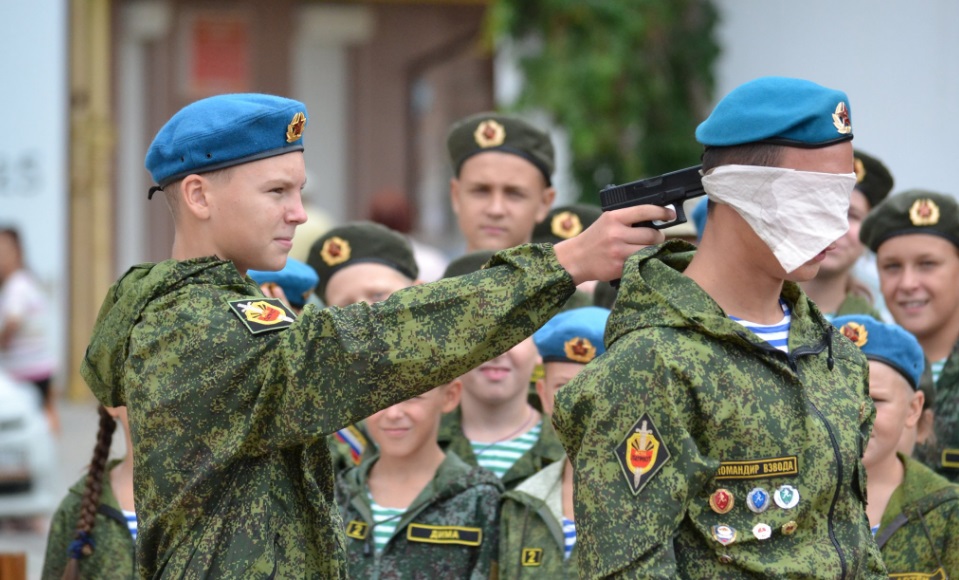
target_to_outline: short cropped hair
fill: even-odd
[[[781,159],[785,146],[776,144],[764,143],[747,143],[747,144],[719,147],[707,147],[702,156],[702,170],[704,174],[717,167],[724,165],[746,165],[770,167],[777,167]]]

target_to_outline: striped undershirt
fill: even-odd
[[[569,559],[576,541],[576,531],[575,522],[565,517],[562,518],[562,522],[564,537],[564,559]]]
[[[782,300],[780,300],[780,305],[783,310],[784,316],[780,322],[770,325],[761,325],[730,315],[729,318],[748,329],[775,348],[783,352],[788,353],[788,337],[791,321],[791,314],[788,305]]]
[[[941,375],[947,360],[945,358],[938,361],[932,362],[930,364],[930,369],[934,383],[937,383]]]
[[[137,536],[137,520],[136,513],[132,511],[121,510],[127,524],[127,526],[134,540],[136,540]]]
[[[406,510],[405,508],[393,508],[381,506],[374,501],[370,494],[369,499],[371,507],[374,524],[373,529],[373,537],[375,549],[377,553],[381,552],[385,547],[394,533],[402,517]]]
[[[525,433],[508,440],[492,443],[470,441],[472,449],[480,466],[490,471],[501,479],[520,458],[535,445],[540,436],[542,428],[542,419],[534,427]]]

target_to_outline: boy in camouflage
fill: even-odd
[[[897,325],[882,323],[869,316],[852,315],[835,318],[834,323],[844,335],[860,347],[868,360],[870,393],[877,409],[874,427],[862,461],[868,476],[868,516],[890,578],[959,578],[959,488],[917,461],[896,452],[904,427],[915,427],[922,411],[924,394],[918,388],[925,361],[922,350],[916,338]]]
[[[569,459],[564,459],[553,463],[529,478],[503,496],[501,511],[499,558],[501,579],[529,578],[577,578],[576,528],[573,511],[573,473]],[[589,362],[604,352],[603,335],[609,310],[596,307],[585,307],[560,313],[534,334],[534,340],[544,364],[544,376],[536,384],[545,415],[551,415],[556,392],[579,372]]]
[[[270,95],[234,94],[203,99],[182,109],[159,131],[148,152],[145,164],[163,192],[174,217],[175,235],[171,261],[134,266],[110,289],[101,310],[80,372],[102,405],[128,407],[134,450],[134,485],[139,525],[136,557],[142,578],[344,577],[344,538],[333,495],[333,475],[325,436],[373,413],[445,383],[528,336],[559,309],[580,281],[619,277],[624,258],[644,244],[661,241],[659,232],[629,226],[639,221],[672,219],[672,211],[648,206],[602,216],[595,226],[574,239],[555,246],[526,246],[498,254],[488,270],[461,278],[402,290],[384,302],[321,310],[308,305],[299,318],[278,300],[265,297],[246,273],[248,269],[279,270],[284,266],[294,232],[306,218],[300,194],[305,182],[302,135],[307,121],[303,103]]]
[[[841,337],[795,283],[812,278],[833,242],[845,232],[849,197],[854,185],[851,122],[846,94],[799,79],[764,77],[742,85],[721,100],[695,134],[704,145],[703,184],[710,198],[709,216],[698,249],[678,240],[643,250],[628,261],[606,332],[607,354],[592,363],[557,394],[554,423],[573,464],[580,577],[705,578],[775,577],[882,578],[885,572],[865,516],[865,477],[860,459],[871,428],[874,409],[868,397],[865,358],[853,344]]]

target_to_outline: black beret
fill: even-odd
[[[401,234],[382,225],[366,221],[347,223],[332,229],[315,241],[309,251],[307,262],[319,275],[320,279],[314,290],[318,297],[325,300],[325,290],[330,279],[336,272],[346,267],[360,263],[377,263],[393,268],[411,280],[415,280],[418,275],[418,269],[410,243]]]
[[[466,160],[476,154],[491,151],[497,151],[517,155],[534,165],[543,175],[547,184],[551,184],[551,177],[555,167],[553,146],[548,134],[517,117],[489,112],[485,112],[462,119],[453,124],[447,136],[447,147],[454,174],[459,175],[461,167]]]
[[[557,243],[576,236],[595,222],[600,216],[602,212],[599,207],[585,204],[572,204],[553,208],[544,220],[534,227],[532,238],[532,243]]]
[[[855,188],[864,194],[870,203],[870,207],[874,208],[886,198],[894,186],[894,179],[887,167],[879,160],[859,150],[854,150],[854,164],[856,179]]]
[[[472,273],[481,270],[483,266],[489,262],[495,252],[490,250],[480,250],[468,253],[453,260],[449,263],[442,276],[443,279],[455,277]]]
[[[949,195],[921,190],[912,190],[889,197],[869,212],[860,229],[860,241],[875,252],[883,242],[893,237],[912,234],[926,234],[939,236],[959,247],[959,210],[956,199]]]

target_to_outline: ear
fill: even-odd
[[[911,428],[916,427],[923,413],[924,393],[921,391],[916,391],[911,394],[911,398],[908,403],[908,409],[904,424],[906,428]]]
[[[537,223],[542,222],[548,214],[553,204],[556,195],[556,191],[554,187],[547,187],[542,194],[542,203],[540,207],[537,211],[536,218]]]
[[[460,184],[458,178],[454,177],[450,181],[450,195],[452,208],[455,214],[459,215],[460,211],[459,202]]]
[[[548,415],[552,415],[552,401],[547,399],[545,381],[542,379],[537,379],[535,385],[535,389],[539,397],[544,414]]]
[[[211,182],[207,179],[199,175],[192,174],[182,180],[180,190],[180,202],[187,212],[199,220],[207,220],[210,216],[210,195],[212,187]]]
[[[444,396],[444,400],[442,408],[442,413],[448,413],[454,410],[459,404],[461,398],[462,388],[462,384],[461,380],[457,378],[446,386]]]
[[[925,443],[934,437],[933,429],[935,418],[935,414],[933,409],[929,408],[922,411],[920,420],[919,420],[916,440],[918,444],[923,444]]]

